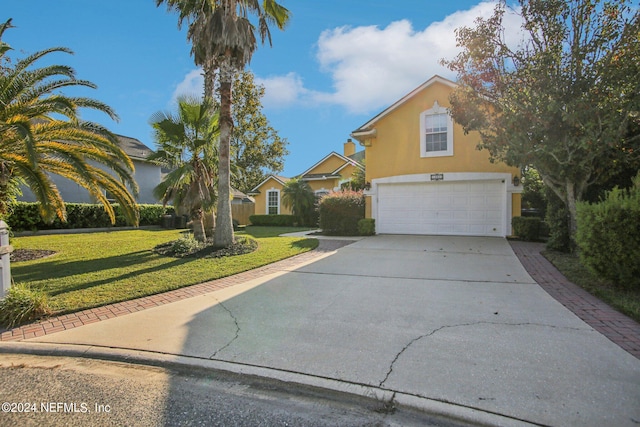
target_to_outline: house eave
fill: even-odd
[[[362,145],[363,143],[358,136],[364,137],[366,141],[367,132],[372,131],[376,123],[383,118],[395,110],[418,93],[435,83],[440,83],[448,86],[452,88],[457,88],[458,84],[448,79],[442,77],[438,75],[435,75],[413,90],[377,115],[369,121],[351,133],[351,136],[359,141]]]

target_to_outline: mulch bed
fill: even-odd
[[[50,256],[55,254],[57,252],[50,250],[24,249],[15,249],[10,255],[11,262],[18,262],[29,261],[38,259]]]

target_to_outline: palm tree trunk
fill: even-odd
[[[215,230],[215,213],[213,209],[209,210],[207,210],[204,214],[203,222],[205,228],[205,232],[208,237],[213,237]]]
[[[226,57],[220,67],[220,128],[219,151],[219,166],[217,212],[216,228],[214,234],[214,245],[217,247],[228,247],[233,244],[234,238],[231,213],[230,190],[230,141],[233,128],[233,120],[231,112],[232,100],[232,89],[234,70],[230,63],[229,57]]]
[[[209,105],[213,106],[214,93],[215,89],[215,72],[217,68],[216,63],[214,59],[207,59],[203,65],[204,77],[204,99],[209,101]]]
[[[200,242],[206,242],[206,235],[204,227],[203,218],[203,213],[202,209],[198,209],[197,211],[193,212],[192,217],[191,215],[193,227],[194,239]]]

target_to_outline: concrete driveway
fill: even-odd
[[[220,291],[28,341],[129,349],[227,362],[246,367],[265,367],[277,372],[296,374],[397,393],[415,399],[506,416],[505,420],[550,425],[615,426],[637,426],[640,421],[640,361],[616,346],[554,300],[529,277],[504,238],[486,238],[416,236],[374,236],[352,244],[320,260],[291,271],[283,272]]]

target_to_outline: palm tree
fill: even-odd
[[[212,64],[219,69],[220,118],[219,175],[217,213],[217,224],[214,237],[215,245],[219,247],[228,247],[234,242],[230,200],[230,143],[233,127],[231,108],[232,104],[232,87],[234,74],[243,69],[250,60],[257,47],[255,32],[256,28],[250,20],[250,15],[256,15],[258,20],[257,26],[262,43],[267,40],[271,43],[269,25],[275,25],[282,30],[289,20],[289,11],[274,0],[263,0],[261,5],[260,0],[156,0],[157,5],[166,3],[170,10],[179,10],[179,23],[186,19],[190,20],[188,36],[193,45],[192,52],[197,62]]]
[[[39,68],[33,67],[36,62],[54,52],[73,53],[67,48],[52,48],[37,52],[13,63],[6,56],[12,48],[1,40],[5,30],[12,27],[10,18],[0,28],[0,192],[5,193],[17,180],[21,180],[31,189],[39,203],[41,214],[45,220],[52,221],[57,215],[62,221],[66,219],[65,205],[50,175],[55,174],[71,180],[83,187],[97,200],[102,203],[112,222],[116,223],[114,209],[107,199],[106,192],[120,203],[123,213],[132,224],[138,225],[138,207],[127,185],[133,192],[137,192],[137,185],[133,178],[133,163],[120,147],[116,136],[99,124],[80,120],[79,109],[86,108],[103,112],[116,121],[118,117],[110,107],[90,98],[66,96],[60,93],[61,89],[80,86],[92,88],[97,87],[90,82],[76,79],[74,69],[63,65],[50,65]]]
[[[212,105],[213,103],[216,72],[218,67],[217,58],[209,50],[209,44],[205,42],[209,39],[207,32],[208,24],[207,19],[212,16],[213,8],[216,7],[215,1],[207,0],[156,0],[156,6],[166,4],[169,11],[178,11],[178,27],[180,30],[186,20],[188,23],[188,29],[187,38],[192,44],[191,54],[193,55],[195,64],[202,67],[204,72],[204,98],[209,100]]]
[[[286,206],[291,208],[292,213],[297,219],[299,224],[301,225],[306,222],[310,212],[314,207],[316,199],[313,191],[307,182],[300,178],[293,178],[286,182],[283,188],[282,202]]]
[[[152,116],[150,121],[154,131],[154,136],[158,149],[147,159],[172,169],[154,190],[154,195],[166,203],[172,200],[174,205],[178,209],[182,208],[188,211],[194,227],[194,239],[203,242],[207,239],[203,222],[204,212],[212,208],[216,199],[215,194],[216,163],[217,155],[214,142],[218,135],[218,114],[213,114],[209,102],[187,97],[179,97],[178,102],[178,110],[176,114],[165,112],[157,112]]]

